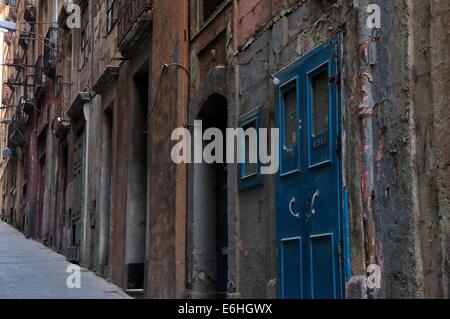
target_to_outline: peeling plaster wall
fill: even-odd
[[[443,18],[446,4],[438,1],[401,1],[383,2],[379,1],[382,11],[382,27],[375,40],[377,48],[377,62],[373,68],[374,120],[375,162],[376,184],[373,202],[376,206],[374,218],[376,226],[376,259],[382,270],[382,286],[377,297],[402,298],[433,298],[445,296],[448,292],[446,281],[446,251],[448,228],[446,220],[448,213],[448,191],[446,179],[448,158],[447,137],[443,137],[443,123],[448,124],[448,71],[448,38],[436,36],[448,33],[448,26]]]
[[[375,173],[375,187],[372,195],[373,215],[376,231],[373,256],[374,260],[382,269],[381,290],[374,292],[373,297],[412,298],[421,296],[421,266],[417,248],[417,205],[416,196],[417,180],[414,174],[414,139],[412,133],[413,127],[410,88],[409,32],[408,28],[409,10],[407,1],[394,1],[387,3],[380,3],[382,10],[382,27],[373,40],[377,49],[376,64],[372,66],[374,107],[373,122],[374,127]]]

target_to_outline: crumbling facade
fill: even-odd
[[[17,1],[6,9],[6,19],[17,22],[19,32],[5,34],[3,108],[1,186],[1,216],[26,234],[125,288],[131,295],[159,298],[448,298],[449,263],[449,151],[448,146],[450,72],[448,1],[289,0],[101,1]],[[172,131],[184,127],[194,135],[197,121],[202,121],[204,133],[208,128],[224,133],[229,129],[278,129],[279,155],[277,172],[265,175],[263,160],[226,163],[174,163],[171,156],[174,143]],[[238,143],[232,151],[250,154],[245,143]],[[73,27],[68,23],[79,11],[79,26]]]

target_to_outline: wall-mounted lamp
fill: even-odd
[[[273,85],[277,87],[279,86],[281,82],[279,78],[275,77],[273,77]]]

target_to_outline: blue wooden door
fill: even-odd
[[[281,298],[343,298],[343,281],[341,241],[342,233],[341,217],[342,213],[340,163],[340,96],[338,86],[339,71],[337,62],[338,52],[337,40],[332,40],[314,49],[282,71],[277,76],[281,81],[277,96],[278,106],[278,122],[280,130],[280,169],[277,181],[277,225],[279,292]]]

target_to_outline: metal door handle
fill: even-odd
[[[316,214],[316,211],[314,207],[315,205],[316,199],[320,197],[320,192],[317,190],[314,194],[311,201],[309,210],[310,214],[308,217],[312,217],[311,216]]]
[[[293,197],[290,202],[289,205],[289,209],[290,213],[293,217],[298,219],[300,217],[300,213],[295,213],[293,210],[293,206],[295,203],[296,202],[295,197]]]

